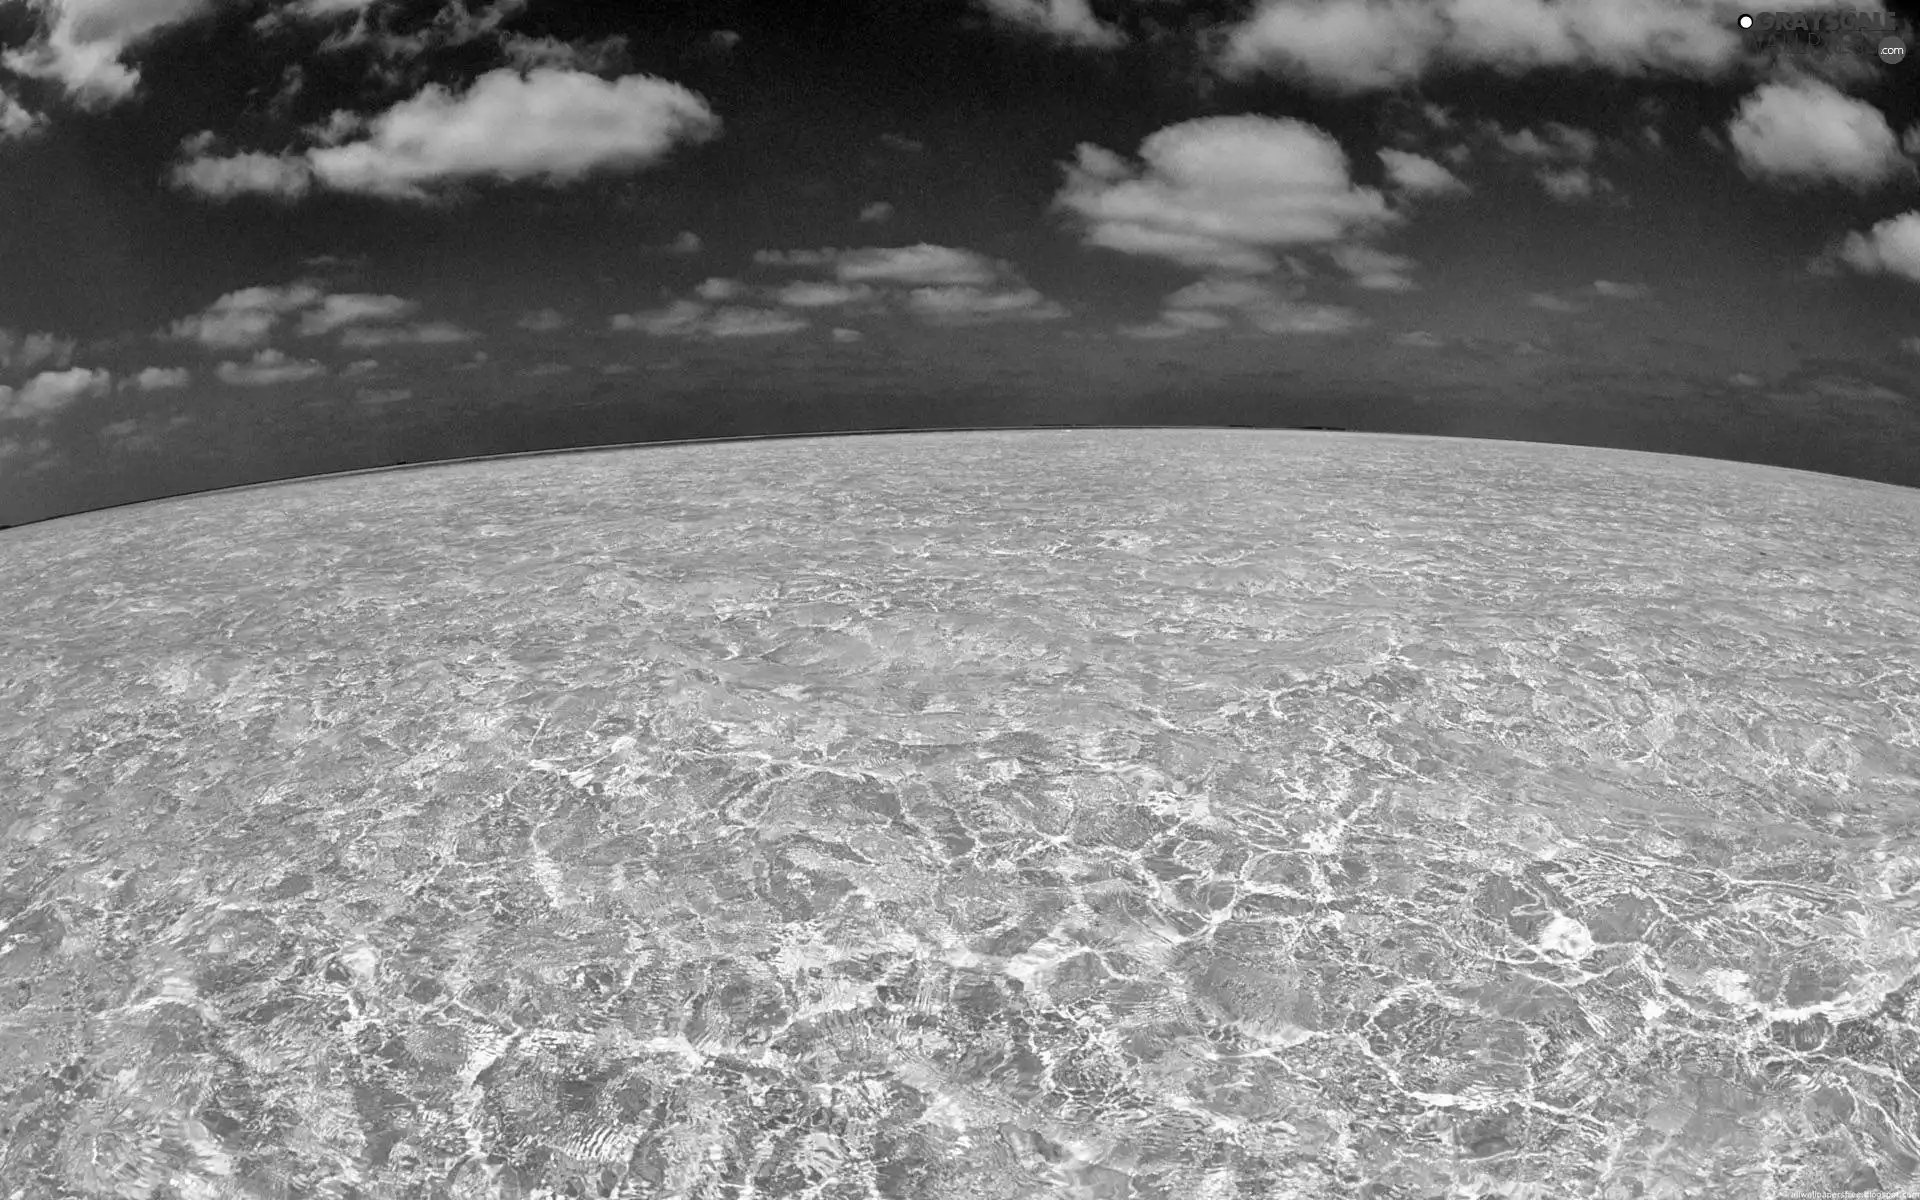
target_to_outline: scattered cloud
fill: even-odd
[[[1544,169],[1535,176],[1551,199],[1565,203],[1590,198],[1594,193],[1596,186],[1595,178],[1586,168],[1575,167],[1558,170]]]
[[[1273,73],[1331,93],[1355,93],[1395,88],[1416,82],[1434,68],[1479,67],[1514,75],[1545,67],[1591,67],[1626,75],[1654,71],[1701,79],[1720,74],[1739,61],[1743,48],[1728,5],[1710,0],[1600,4],[1555,3],[1551,0],[1265,0],[1244,20],[1227,31],[1219,63],[1229,74]]]
[[[1001,272],[991,260],[971,251],[922,243],[905,247],[856,249],[822,252],[831,256],[835,275],[844,282],[871,282],[929,286],[948,285],[980,285],[992,282]]]
[[[1832,254],[1840,262],[1862,274],[1887,274],[1920,284],[1920,209],[1915,209],[1876,223],[1866,233],[1849,232]]]
[[[572,43],[553,38],[508,34],[501,40],[501,49],[513,66],[522,71],[553,68],[601,73],[619,69],[629,61],[629,46],[627,37],[617,34],[595,41]]]
[[[863,285],[813,281],[793,281],[773,291],[770,297],[783,306],[795,308],[820,308],[844,306],[871,297],[871,289]]]
[[[746,292],[746,286],[737,281],[725,278],[713,277],[705,280],[694,289],[694,294],[702,300],[710,302],[721,302],[737,298]]]
[[[1165,296],[1160,316],[1152,324],[1121,327],[1123,336],[1159,339],[1183,336],[1191,333],[1229,328],[1237,320],[1254,331],[1272,335],[1342,334],[1362,327],[1368,322],[1355,311],[1341,306],[1311,303],[1302,299],[1297,285],[1284,285],[1240,276],[1226,275],[1204,279]]]
[[[1400,345],[1417,348],[1439,348],[1445,345],[1444,339],[1428,331],[1420,330],[1413,330],[1396,335],[1395,342]]]
[[[241,386],[262,386],[306,380],[326,373],[326,368],[316,361],[292,359],[280,351],[271,348],[258,351],[249,362],[222,361],[216,368],[216,376],[224,383]]]
[[[139,72],[122,62],[122,54],[166,28],[197,18],[213,9],[210,0],[40,0],[36,5],[45,23],[28,45],[0,54],[0,64],[19,75],[58,82],[81,107],[98,110],[128,99],[139,88]]]
[[[689,256],[699,253],[703,247],[702,239],[696,234],[690,231],[681,231],[665,248],[668,253],[685,256]]]
[[[1527,303],[1532,307],[1558,313],[1576,313],[1585,311],[1585,306],[1548,292],[1535,292],[1527,296]]]
[[[546,362],[532,365],[520,373],[523,377],[532,378],[538,378],[549,377],[571,373],[574,368],[570,364],[555,362]]]
[[[553,332],[567,327],[571,322],[567,316],[555,309],[549,307],[530,311],[522,315],[516,323],[519,328],[533,332]]]
[[[1625,283],[1603,280],[1595,280],[1591,286],[1594,292],[1600,296],[1613,299],[1630,300],[1645,298],[1652,290],[1646,285]]]
[[[834,328],[831,332],[832,339],[839,343],[851,343],[863,340],[864,335],[856,330],[845,328]]]
[[[806,320],[781,311],[748,307],[713,307],[693,300],[679,300],[660,310],[614,315],[609,322],[613,330],[640,332],[662,337],[719,338],[773,336],[799,331],[811,324]]]
[[[274,327],[285,314],[305,308],[320,301],[323,294],[311,284],[295,283],[279,287],[264,286],[242,289],[223,295],[201,313],[175,321],[170,328],[170,336],[193,341],[212,349],[244,349],[261,345],[268,339]]]
[[[1095,17],[1087,0],[979,0],[983,7],[1000,22],[1008,26],[1044,34],[1063,43],[1093,49],[1113,48],[1126,40],[1118,31],[1099,22]]]
[[[1170,309],[1165,311],[1152,323],[1121,326],[1118,332],[1123,336],[1145,340],[1162,340],[1182,337],[1192,333],[1226,328],[1232,324],[1230,319],[1215,312],[1198,309]]]
[[[45,131],[48,123],[46,116],[27,109],[14,96],[0,89],[0,142],[29,139]]]
[[[40,372],[18,388],[0,387],[0,419],[20,419],[46,416],[82,399],[104,395],[110,390],[112,379],[107,370],[75,367],[64,370]]]
[[[1765,83],[1744,99],[1728,127],[1726,134],[1743,172],[1752,178],[1791,187],[1833,182],[1860,191],[1895,179],[1912,179],[1916,172],[1884,114],[1870,104],[1843,94],[1826,82],[1804,77],[1795,81]]]
[[[339,344],[346,349],[363,349],[395,345],[442,345],[464,343],[476,339],[479,335],[452,322],[437,320],[401,327],[369,326],[352,326],[342,334]]]
[[[147,367],[122,381],[124,385],[129,385],[141,391],[150,391],[174,389],[186,386],[191,380],[191,373],[184,368]]]
[[[168,176],[174,188],[215,200],[223,201],[246,195],[257,195],[296,200],[306,195],[313,186],[314,174],[307,161],[299,157],[252,152],[227,156],[197,155],[174,165]]]
[[[251,191],[291,198],[318,184],[337,191],[401,200],[432,200],[436,188],[469,180],[536,181],[555,186],[578,180],[595,171],[639,168],[657,162],[676,146],[717,137],[720,123],[700,97],[680,85],[638,74],[609,81],[584,71],[540,67],[524,73],[506,67],[481,76],[463,93],[434,83],[365,122],[362,138],[282,155],[243,154],[219,159],[196,153],[173,169],[174,185],[203,195],[225,198]]]
[[[1916,356],[1920,356],[1920,335],[1901,338],[1898,344],[1900,349],[1905,353]]]
[[[412,399],[416,392],[409,388],[391,388],[385,389],[363,388],[356,391],[356,398],[360,404],[372,407],[376,407],[405,402]]]
[[[351,378],[370,373],[379,367],[378,359],[360,359],[348,363],[340,372],[341,378]]]
[[[1728,377],[1727,381],[1730,385],[1741,388],[1752,388],[1761,386],[1764,381],[1753,375],[1742,372],[1736,372]]]
[[[910,311],[936,324],[957,325],[993,323],[1007,321],[1041,321],[1059,319],[1067,314],[1062,307],[1031,288],[989,289],[967,284],[916,288],[908,294],[907,304]]]
[[[397,320],[409,315],[417,309],[417,303],[397,296],[359,293],[338,293],[325,296],[318,307],[305,312],[299,324],[299,333],[303,336],[320,336],[351,325]]]
[[[1161,129],[1141,143],[1139,168],[1104,148],[1082,143],[1054,205],[1079,220],[1086,243],[1124,253],[1162,258],[1197,268],[1257,273],[1275,268],[1274,247],[1345,241],[1399,221],[1378,190],[1352,185],[1344,152],[1330,134],[1296,119],[1237,116],[1199,119]]]
[[[902,153],[923,153],[926,149],[925,143],[919,140],[892,133],[884,133],[879,136],[879,141],[888,148]]]
[[[1541,133],[1526,127],[1510,133],[1497,123],[1489,121],[1482,124],[1482,131],[1502,150],[1515,157],[1542,163],[1590,163],[1596,155],[1600,139],[1593,132],[1555,122],[1548,122],[1541,126]]]
[[[1444,166],[1419,154],[1390,148],[1379,150],[1378,155],[1393,186],[1410,195],[1440,195],[1465,193],[1469,190],[1466,184]]]
[[[0,327],[0,367],[30,369],[44,365],[59,368],[68,366],[77,344],[75,339],[63,338],[48,332],[17,333]]]
[[[1413,290],[1416,286],[1406,272],[1415,265],[1412,258],[1391,254],[1360,243],[1333,247],[1328,254],[1340,268],[1346,272],[1357,286],[1371,290],[1403,292]]]
[[[858,219],[864,223],[881,223],[890,219],[894,213],[894,206],[884,201],[877,201],[868,204],[861,209]]]

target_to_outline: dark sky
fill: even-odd
[[[1911,8],[1786,9],[1889,17],[1889,28],[1765,46],[1716,0],[1219,0],[837,0],[833,3],[561,3],[556,0],[0,0],[0,524],[249,482],[407,461],[653,439],[884,427],[1087,423],[1304,425],[1602,444],[1757,461],[1920,485],[1920,64],[1878,59],[1883,35],[1915,43]]]

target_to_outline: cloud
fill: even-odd
[[[357,390],[356,395],[358,402],[364,405],[375,407],[404,402],[411,399],[415,393],[409,388],[372,389],[364,388]]]
[[[24,107],[17,99],[7,92],[0,90],[0,141],[25,140],[44,132],[48,124],[47,118]]]
[[[1712,0],[1623,0],[1608,4],[1560,3],[1553,0],[1267,0],[1224,37],[1221,67],[1232,74],[1268,71],[1332,93],[1354,93],[1394,88],[1413,83],[1437,67],[1484,67],[1512,76],[1543,67],[1596,67],[1624,75],[1655,71],[1697,78],[1716,76],[1739,60],[1743,47],[1728,4]]]
[[[863,340],[863,335],[859,331],[845,328],[834,328],[831,332],[832,339],[839,343],[851,343]]]
[[[1338,334],[1361,328],[1368,322],[1356,312],[1345,307],[1304,302],[1295,288],[1240,276],[1215,276],[1181,288],[1165,297],[1159,319],[1153,325],[1125,327],[1122,332],[1133,337],[1172,337],[1199,330],[1224,328],[1232,323],[1229,313],[1255,330],[1270,334]]]
[[[868,204],[861,209],[858,218],[862,223],[877,223],[884,222],[891,218],[895,211],[892,204],[882,201],[878,201]]]
[[[1113,48],[1126,40],[1117,30],[1102,24],[1095,18],[1087,0],[980,0],[983,7],[1003,24],[1044,34],[1067,44],[1096,49]]]
[[[1403,292],[1413,290],[1416,286],[1406,272],[1415,265],[1413,259],[1384,252],[1369,246],[1356,244],[1337,246],[1328,252],[1338,267],[1346,271],[1356,285],[1371,290]]]
[[[0,367],[30,369],[43,365],[63,368],[68,366],[77,343],[75,339],[63,338],[48,332],[32,332],[20,334],[0,327]]]
[[[1162,258],[1193,267],[1257,273],[1274,269],[1273,247],[1340,242],[1399,221],[1378,190],[1351,185],[1346,157],[1338,142],[1319,128],[1293,119],[1239,116],[1198,119],[1161,129],[1141,142],[1138,169],[1103,148],[1083,143],[1054,204],[1079,220],[1087,244],[1127,253]]]
[[[1604,280],[1595,280],[1591,286],[1595,293],[1603,297],[1626,300],[1641,299],[1650,294],[1651,290],[1647,285],[1623,283]]]
[[[351,378],[369,373],[377,369],[379,365],[378,359],[360,359],[348,363],[340,372],[341,378]]]
[[[618,33],[596,41],[571,43],[552,38],[509,34],[501,40],[501,49],[511,63],[522,72],[549,67],[602,73],[617,69],[628,61],[628,39]]]
[[[227,200],[244,195],[262,195],[294,200],[306,195],[313,187],[313,171],[305,159],[296,156],[246,152],[230,156],[197,155],[173,166],[168,177],[175,188],[215,200]]]
[[[968,285],[915,288],[907,297],[910,312],[936,324],[965,325],[1012,321],[1041,321],[1059,319],[1067,314],[1062,307],[1031,288],[989,289]]]
[[[185,368],[146,367],[122,382],[142,391],[150,391],[180,388],[186,386],[191,380],[191,373]]]
[[[1888,274],[1920,284],[1920,209],[1915,209],[1876,223],[1866,233],[1854,232],[1847,234],[1835,253],[1840,262],[1863,274]]]
[[[732,279],[713,277],[705,280],[694,289],[695,295],[704,301],[717,302],[734,299],[744,294],[747,290],[744,285]]]
[[[773,336],[794,332],[808,327],[811,322],[788,313],[748,307],[713,307],[696,301],[679,300],[661,310],[613,315],[610,327],[618,331],[634,331],[662,337],[723,338]]]
[[[431,200],[434,188],[471,179],[535,180],[555,187],[603,170],[634,169],[656,163],[677,145],[702,142],[718,135],[720,123],[700,97],[677,84],[638,74],[609,81],[583,71],[539,67],[524,74],[506,67],[481,76],[462,94],[434,83],[363,123],[364,137],[315,146],[298,155],[245,154],[216,159],[197,153],[173,169],[175,186],[220,199],[251,191],[295,198],[316,185],[344,192],[415,201]],[[346,131],[336,126],[322,134],[323,144]]]
[[[297,283],[279,287],[252,287],[228,293],[220,297],[202,313],[175,321],[170,328],[170,336],[193,341],[212,349],[244,349],[264,344],[282,315],[319,302],[323,294],[311,284]]]
[[[1584,306],[1572,301],[1567,300],[1551,293],[1537,293],[1529,294],[1527,301],[1530,306],[1547,311],[1562,313],[1575,313],[1585,311]]]
[[[566,315],[552,308],[543,308],[524,313],[516,323],[519,328],[533,332],[553,332],[568,326],[571,322]]]
[[[1377,152],[1392,184],[1404,192],[1415,195],[1437,195],[1465,193],[1469,190],[1465,184],[1444,166],[1419,154],[1388,148]]]
[[[1445,345],[1444,339],[1430,332],[1422,330],[1413,330],[1396,335],[1395,342],[1400,345],[1417,348],[1439,348]]]
[[[1916,356],[1920,356],[1920,335],[1901,338],[1899,348],[1905,353]]]
[[[338,293],[325,296],[318,307],[305,313],[300,321],[299,332],[303,337],[323,335],[350,325],[395,320],[408,316],[418,308],[417,303],[397,296],[356,293]]]
[[[404,327],[356,326],[346,329],[340,339],[340,347],[351,349],[362,349],[394,345],[442,345],[463,343],[476,339],[478,334],[449,321],[435,320]]]
[[[691,231],[682,231],[665,247],[666,251],[673,254],[687,256],[699,253],[703,244],[699,236]]]
[[[1545,169],[1535,175],[1542,187],[1553,199],[1565,203],[1590,198],[1596,189],[1596,180],[1586,168],[1573,167],[1561,170]]]
[[[783,306],[797,308],[818,308],[842,306],[868,298],[872,290],[862,285],[809,281],[795,281],[772,291],[771,298]]]
[[[1590,163],[1598,152],[1599,138],[1592,132],[1556,122],[1548,122],[1543,125],[1544,135],[1528,127],[1509,133],[1496,122],[1483,122],[1482,129],[1502,150],[1515,157],[1543,163]]]
[[[224,361],[216,367],[216,376],[224,383],[241,386],[261,386],[306,380],[326,373],[326,368],[316,361],[291,359],[283,353],[274,349],[260,350],[248,363]]]
[[[384,6],[323,3],[321,7],[336,10],[358,8],[362,11],[350,29],[329,37],[320,48],[322,52],[332,53],[351,49],[368,49],[379,59],[412,62],[433,51],[466,45],[494,35],[503,23],[520,15],[528,6],[528,0],[497,0],[475,12],[465,0],[447,0],[424,26],[407,33],[394,33],[387,25],[401,5]],[[272,13],[258,22],[261,28],[271,27],[278,15]]]
[[[1899,141],[1884,115],[1871,105],[1844,95],[1830,85],[1812,78],[1764,84],[1744,99],[1728,127],[1727,136],[1743,172],[1756,179],[1793,187],[1826,182],[1838,183],[1860,191],[1897,178],[1912,178],[1915,167],[1902,153]]]
[[[0,63],[19,75],[58,82],[79,105],[89,109],[102,109],[131,97],[138,88],[140,74],[121,60],[124,53],[166,28],[199,17],[213,8],[209,0],[38,0],[45,25],[28,45],[0,55]]]
[[[111,387],[112,379],[109,371],[76,367],[65,370],[41,372],[17,389],[0,387],[0,419],[15,419],[46,416],[79,400],[106,394]]]
[[[949,285],[980,285],[992,282],[1001,273],[993,262],[972,251],[922,243],[905,247],[856,249],[823,252],[831,256],[835,275],[844,282],[878,282],[926,286]]]
[[[919,140],[892,133],[884,133],[879,136],[879,141],[888,148],[903,153],[923,153],[926,148],[925,143]]]

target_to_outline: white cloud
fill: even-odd
[[[263,349],[246,363],[223,361],[216,367],[216,375],[223,383],[242,386],[259,386],[301,381],[325,374],[326,368],[316,361],[291,359],[276,349]]]
[[[1215,312],[1202,309],[1171,309],[1164,311],[1153,323],[1123,326],[1117,331],[1123,336],[1146,340],[1161,340],[1186,336],[1191,333],[1225,328],[1232,323],[1230,319]]]
[[[1274,269],[1273,247],[1339,242],[1399,221],[1378,190],[1351,185],[1345,153],[1331,135],[1302,121],[1252,116],[1202,118],[1162,129],[1142,141],[1138,170],[1108,150],[1083,143],[1054,204],[1079,218],[1087,244],[1217,270],[1260,272]]]
[[[1411,258],[1387,253],[1366,245],[1355,244],[1335,246],[1329,253],[1334,262],[1351,277],[1354,283],[1365,289],[1400,292],[1414,290],[1415,284],[1406,272],[1415,265]]]
[[[44,416],[82,399],[103,395],[111,388],[112,378],[107,370],[76,367],[65,370],[41,372],[17,389],[0,388],[0,418],[12,419]]]
[[[845,328],[834,328],[831,332],[832,339],[839,343],[851,343],[863,340],[863,336],[859,331]]]
[[[21,140],[35,136],[44,131],[48,123],[45,116],[27,109],[14,96],[0,89],[0,141]]]
[[[1562,313],[1575,313],[1585,311],[1584,306],[1550,293],[1532,293],[1526,298],[1529,306],[1548,311]]]
[[[1727,128],[1728,137],[1743,171],[1751,177],[1791,186],[1833,181],[1862,191],[1875,184],[1914,175],[1913,164],[1902,154],[1899,141],[1884,115],[1870,104],[1844,95],[1825,82],[1805,77],[1796,81],[1764,83],[1744,100]]]
[[[737,298],[746,292],[744,285],[732,279],[713,277],[705,280],[694,289],[695,293],[700,299],[711,302],[718,302]]]
[[[986,10],[1006,25],[1045,34],[1064,43],[1095,49],[1112,48],[1126,41],[1117,30],[1102,24],[1096,19],[1087,0],[979,0]]]
[[[1468,192],[1467,186],[1445,167],[1421,155],[1389,148],[1380,150],[1378,155],[1392,184],[1406,193],[1417,195],[1438,195]]]
[[[197,154],[173,169],[175,186],[220,198],[254,191],[294,198],[318,183],[334,190],[398,199],[427,200],[439,185],[479,178],[564,184],[601,170],[632,169],[656,163],[676,146],[717,137],[720,123],[700,97],[675,83],[640,74],[609,81],[583,71],[537,68],[524,74],[504,67],[481,76],[462,94],[436,84],[362,122],[365,134],[357,140],[316,146],[299,155],[244,154],[220,159]]]
[[[1438,66],[1479,66],[1512,75],[1543,67],[1596,67],[1622,74],[1658,71],[1705,79],[1738,62],[1743,47],[1732,17],[1740,10],[1732,0],[1612,0],[1608,3],[1562,3],[1555,0],[1268,0],[1226,37],[1221,65],[1231,72],[1269,71],[1339,94],[1393,88],[1412,83]]]
[[[861,209],[858,219],[864,223],[878,223],[888,221],[895,212],[893,205],[883,201],[877,201],[868,204]]]
[[[351,378],[370,373],[378,368],[379,364],[378,360],[372,359],[360,359],[348,363],[340,372],[342,378]]]
[[[872,292],[862,285],[809,281],[794,281],[771,292],[771,298],[781,305],[797,308],[818,308],[842,306],[867,298]]]
[[[404,327],[354,326],[346,329],[338,342],[343,348],[362,349],[394,345],[441,345],[463,343],[476,339],[478,334],[449,321],[435,320]]]
[[[29,45],[0,55],[0,63],[22,76],[58,81],[82,107],[101,109],[128,98],[138,89],[139,73],[122,62],[123,54],[159,31],[211,11],[209,0],[40,0],[37,4],[45,25]]]
[[[810,322],[780,311],[742,307],[725,307],[716,309],[696,301],[679,300],[660,310],[614,315],[610,321],[611,328],[618,331],[634,331],[662,337],[723,338],[781,335],[807,328]]]
[[[19,334],[0,327],[0,367],[28,369],[43,365],[61,368],[68,366],[77,343],[73,338],[62,338],[49,332],[31,332]]]
[[[699,253],[702,248],[702,239],[696,234],[690,231],[681,231],[665,248],[667,252],[678,255],[691,255]]]
[[[1847,235],[1837,250],[1838,259],[1858,272],[1870,274],[1888,274],[1920,284],[1920,209],[1915,209],[1876,223],[1866,233],[1852,232]]]
[[[335,189],[400,198],[422,198],[430,186],[465,178],[536,179],[555,184],[576,180],[595,170],[640,167],[659,160],[678,143],[703,141],[719,134],[719,121],[699,96],[679,85],[641,74],[607,82],[590,73],[542,68],[524,74],[505,68],[484,74],[462,95],[435,84],[370,120],[367,139],[307,152],[316,177]]]
[[[222,349],[250,348],[264,343],[282,315],[317,303],[323,294],[311,284],[296,283],[280,287],[252,287],[228,293],[220,297],[202,313],[175,321],[170,328],[170,336],[196,341],[209,348]]]
[[[305,160],[297,156],[247,152],[229,156],[197,155],[173,166],[169,178],[175,188],[212,199],[225,200],[244,195],[266,195],[291,200],[304,196],[313,186],[313,172]]]
[[[1229,323],[1225,313],[1233,313],[1256,330],[1272,334],[1336,334],[1358,329],[1368,322],[1356,312],[1345,307],[1303,302],[1296,287],[1283,286],[1242,276],[1215,276],[1184,287],[1164,298],[1162,314],[1155,325],[1122,330],[1132,336],[1174,336],[1188,331],[1223,327]]]
[[[1564,169],[1543,169],[1536,176],[1543,189],[1555,200],[1565,203],[1590,198],[1595,191],[1596,180],[1586,168],[1573,167]]]
[[[922,243],[905,247],[856,249],[820,252],[830,257],[837,277],[844,282],[877,282],[927,286],[950,285],[981,285],[994,282],[1001,270],[990,260],[972,251]],[[790,264],[807,252],[791,252]]]
[[[571,322],[566,315],[552,308],[543,308],[524,313],[516,323],[519,328],[533,332],[552,332],[567,327]]]
[[[1735,387],[1748,388],[1760,386],[1763,382],[1760,378],[1744,372],[1737,372],[1727,377],[1727,382]]]
[[[955,325],[1013,321],[1038,321],[1058,319],[1066,315],[1065,310],[1032,288],[989,289],[968,285],[915,288],[908,296],[907,305],[912,312],[934,323]]]
[[[1600,140],[1593,132],[1555,122],[1548,122],[1543,125],[1544,135],[1528,127],[1509,133],[1496,122],[1484,122],[1482,129],[1501,149],[1516,157],[1544,163],[1591,163],[1597,152]]]
[[[411,399],[415,395],[414,390],[407,388],[373,389],[364,388],[356,390],[356,398],[361,404],[375,407],[404,402]]]
[[[1650,293],[1651,289],[1645,285],[1615,282],[1606,280],[1597,280],[1591,285],[1596,294],[1608,298],[1628,300],[1644,298]]]
[[[419,306],[415,302],[391,295],[352,293],[335,293],[323,298],[319,307],[304,313],[299,326],[301,336],[320,336],[350,325],[396,320],[411,314]]]
[[[190,372],[184,368],[146,367],[125,381],[141,391],[150,391],[179,388],[187,385],[191,378]]]
[[[1420,330],[1413,330],[1396,335],[1395,342],[1400,345],[1417,348],[1439,348],[1445,345],[1444,339],[1428,331]]]
[[[544,68],[559,68],[599,72],[614,70],[627,61],[629,40],[619,33],[591,42],[569,43],[555,38],[508,34],[501,41],[501,49],[514,66],[523,71]]]

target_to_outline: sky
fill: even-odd
[[[0,0],[0,526],[228,486],[409,462],[640,441],[892,428],[1108,424],[1302,426],[1603,445],[1760,462],[1920,487],[1920,62],[1880,58],[1883,36],[1915,46],[1913,6],[1774,9],[1743,31],[1741,3],[1691,0],[838,0],[833,4],[492,0]],[[1819,46],[1795,18],[1847,15]]]

